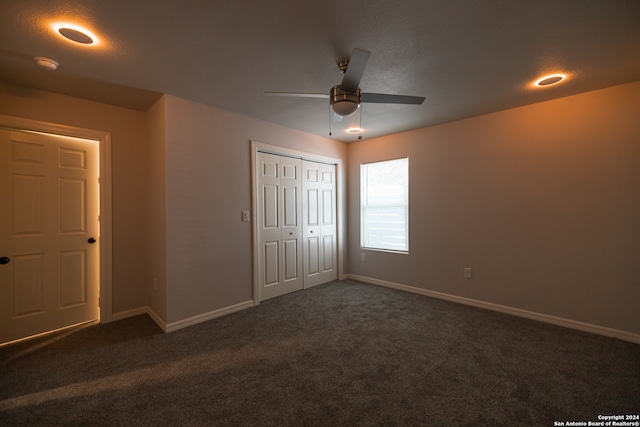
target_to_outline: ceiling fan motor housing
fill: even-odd
[[[361,92],[359,88],[355,91],[348,91],[343,89],[339,86],[334,86],[330,92],[330,101],[332,108],[336,114],[345,117],[352,115],[357,110],[360,105],[360,96]]]

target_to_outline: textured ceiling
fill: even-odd
[[[400,0],[305,0],[239,1],[185,0],[0,0],[0,80],[20,87],[25,96],[32,87],[142,110],[148,108],[162,92],[323,136],[329,133],[329,107],[327,99],[288,98],[263,96],[263,91],[326,92],[343,79],[336,63],[349,57],[354,46],[372,52],[360,86],[364,92],[425,96],[422,106],[378,104],[364,104],[360,114],[333,124],[333,138],[349,142],[357,138],[343,131],[361,118],[365,139],[640,80],[640,0],[542,0],[536,1],[498,0]],[[78,47],[57,38],[49,26],[56,21],[76,22],[89,27],[102,41],[96,48]],[[561,71],[571,74],[566,84],[534,90],[529,84],[543,74]],[[54,59],[62,65],[54,72],[43,70],[32,61],[35,55]]]

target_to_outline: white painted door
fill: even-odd
[[[264,153],[257,153],[256,170],[257,185],[258,257],[259,300],[261,301],[295,291],[303,288],[302,259],[301,170],[301,160]]]
[[[0,130],[0,257],[8,258],[9,262],[0,265],[0,342],[5,342],[77,324],[99,319],[99,185],[98,181],[99,161],[99,142],[48,135]],[[93,244],[89,242],[90,237],[97,241]]]
[[[303,189],[303,240],[304,244],[303,251],[304,287],[306,288],[331,281],[337,280],[337,241],[336,212],[336,182],[335,166],[326,164],[307,161],[302,161]]]

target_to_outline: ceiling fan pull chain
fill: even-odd
[[[332,134],[332,110],[330,106],[329,108],[329,136],[333,135]]]
[[[359,126],[359,134],[358,139],[361,140],[362,138],[362,124],[363,108],[361,104],[360,109]]]

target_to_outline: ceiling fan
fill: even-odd
[[[424,97],[386,94],[361,92],[359,85],[371,52],[355,48],[349,60],[340,61],[339,65],[340,71],[344,73],[343,79],[341,84],[333,87],[328,94],[316,93],[278,92],[264,92],[264,95],[298,97],[321,98],[329,98],[331,107],[336,114],[342,117],[346,117],[352,115],[359,107],[361,103],[374,103],[407,104],[420,105],[425,99]]]

